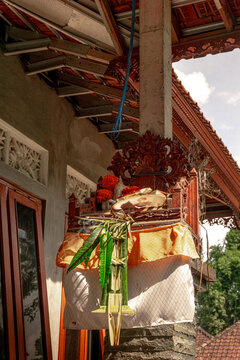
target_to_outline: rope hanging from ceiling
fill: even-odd
[[[124,84],[123,91],[119,108],[117,116],[112,130],[111,139],[113,140],[117,139],[120,133],[121,128],[122,124],[122,112],[124,107],[127,91],[129,77],[130,73],[131,57],[132,57],[133,45],[134,32],[135,18],[136,0],[132,0],[132,11],[131,30],[130,45],[128,55],[126,74]]]

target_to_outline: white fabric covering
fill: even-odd
[[[122,328],[127,328],[153,326],[184,321],[192,321],[194,316],[194,292],[193,281],[190,266],[190,258],[182,256],[174,256],[153,262],[143,263],[137,266],[130,266],[128,269],[128,290],[129,306],[135,311],[136,315],[122,315]],[[91,330],[108,328],[107,314],[94,314],[90,312],[99,308],[101,296],[101,291],[98,276],[98,269],[90,270],[73,271],[65,275],[64,288],[65,288],[66,304],[64,315],[64,327],[70,329],[87,329]]]

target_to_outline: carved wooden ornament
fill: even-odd
[[[136,185],[146,187],[150,187],[153,189],[159,189],[168,191],[170,187],[175,185],[179,178],[186,176],[189,179],[191,168],[185,155],[183,150],[179,144],[170,139],[162,138],[147,131],[144,135],[135,139],[124,147],[121,152],[117,152],[113,158],[111,165],[108,169],[112,171],[116,176],[121,177],[125,185]]]

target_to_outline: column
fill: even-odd
[[[172,74],[171,51],[171,0],[140,0],[140,133],[143,134],[148,130],[155,134],[164,137],[172,138]]]

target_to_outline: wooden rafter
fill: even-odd
[[[46,59],[27,65],[28,72],[27,70],[26,74],[28,75],[32,75],[36,74],[53,70],[58,69],[65,66],[66,62],[66,57],[64,56],[57,56],[57,57]]]
[[[78,110],[76,117],[80,119],[80,118],[93,117],[99,117],[103,116],[112,115],[112,113],[117,113],[119,108],[119,104],[103,104],[105,105],[95,106]],[[122,114],[125,116],[137,120],[136,123],[138,123],[139,117],[139,109],[138,109],[125,105]]]
[[[13,43],[9,43],[5,44],[5,48],[6,50],[4,53],[5,56],[8,56],[21,54],[39,51],[47,50],[50,42],[50,39],[46,38],[39,38],[41,39],[37,39],[19,42]]]
[[[138,129],[133,126],[134,124],[131,122],[123,122],[121,128],[120,132],[132,132],[139,133]],[[100,128],[99,133],[104,133],[104,134],[108,133],[112,133],[113,131],[113,124],[103,124],[99,126],[101,127]]]
[[[127,49],[126,46],[124,39],[121,34],[119,30],[118,26],[112,13],[111,9],[107,0],[95,0],[97,6],[103,20],[105,26],[113,42],[116,51],[118,55],[123,56],[126,52]]]
[[[178,43],[181,36],[181,30],[175,15],[172,9],[172,15],[171,28],[172,38],[172,42],[173,44]]]
[[[215,4],[221,16],[227,31],[232,31],[234,26],[235,21],[234,16],[230,7],[229,2],[228,0],[214,0],[215,2]]]
[[[68,85],[57,89],[58,96],[61,97],[77,96],[82,95],[91,94],[92,92],[92,91],[85,88],[84,88],[77,86],[72,85]]]
[[[28,71],[27,70],[27,75],[32,75],[49,71],[64,67],[68,67],[77,70],[81,71],[98,76],[104,76],[107,69],[107,65],[97,63],[84,59],[78,59],[64,55],[59,55],[59,56],[47,58],[44,58],[36,62],[31,63],[26,66]]]
[[[107,104],[105,105],[95,106],[78,110],[76,117],[78,119],[80,119],[90,117],[98,117],[107,116],[112,114],[112,106],[111,104]]]
[[[109,86],[103,85],[99,83],[94,82],[70,75],[60,72],[59,71],[58,77],[58,81],[60,81],[64,83],[78,86],[86,89],[91,90],[91,91],[109,98],[112,98],[120,100],[122,95],[122,90],[120,89]],[[126,98],[127,101],[131,101],[132,103],[136,103],[136,102],[128,92]]]
[[[108,64],[114,59],[114,55],[108,54],[101,51],[93,49],[88,45],[78,43],[74,43],[70,41],[59,39],[51,39],[47,37],[42,38],[29,40],[20,42],[8,43],[5,46],[6,50],[4,54],[6,56],[14,55],[51,49],[80,57],[88,58],[99,62],[104,64]],[[19,32],[17,28],[15,28],[15,32],[19,35],[14,36],[27,36],[31,37],[32,32],[24,30]]]

